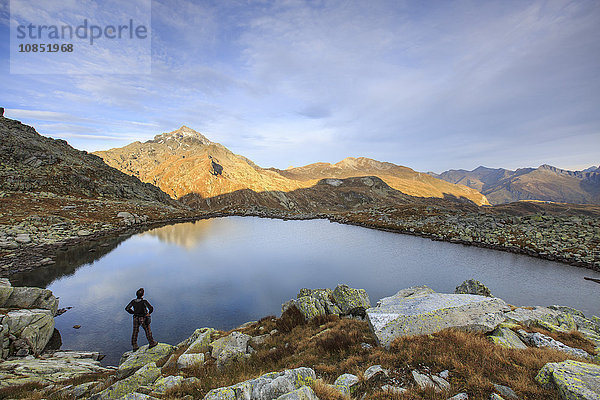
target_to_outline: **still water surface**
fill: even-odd
[[[73,306],[71,310],[56,318],[56,326],[61,333],[64,349],[95,350],[107,355],[105,364],[116,365],[121,354],[130,349],[132,317],[123,310],[140,286],[146,289],[146,297],[155,308],[152,321],[153,337],[162,342],[176,344],[200,327],[231,328],[267,315],[279,315],[281,304],[296,295],[300,288],[334,287],[340,283],[367,290],[372,303],[407,287],[426,284],[437,291],[450,293],[465,279],[473,278],[484,282],[495,295],[514,305],[568,305],[582,310],[587,314],[600,314],[600,285],[583,280],[583,276],[600,278],[600,273],[544,260],[492,250],[434,241],[427,239],[316,220],[308,221],[286,221],[244,217],[229,217],[167,226],[128,238],[119,244],[112,244],[101,257],[102,244],[96,244],[99,253],[94,261],[89,261],[88,248],[77,256],[84,261],[69,260],[70,265],[63,266],[69,275],[55,276],[42,283],[60,297],[60,307]],[[40,275],[23,276],[20,284],[40,284]],[[142,329],[137,342],[141,345],[147,343]],[[77,270],[72,266],[84,263]]]

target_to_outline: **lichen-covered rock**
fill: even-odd
[[[178,349],[184,347],[188,347],[188,351],[192,352],[196,352],[196,347],[201,347],[209,345],[211,340],[210,336],[216,331],[212,328],[206,328],[200,328],[195,330],[193,334],[188,338],[181,342],[176,346]],[[192,350],[189,349],[192,348]]]
[[[183,353],[177,360],[177,365],[178,369],[184,369],[191,368],[202,365],[204,363],[205,359],[204,353],[191,354],[187,354]]]
[[[119,399],[119,398],[135,391],[138,387],[154,383],[160,376],[160,369],[152,362],[139,369],[132,375],[115,383],[106,389],[90,398],[92,400],[100,400]]]
[[[78,359],[56,358],[48,357],[44,359],[40,358],[27,357],[8,360],[0,363],[0,388],[20,385],[31,382],[39,382],[45,384],[52,384],[67,379],[76,378],[94,373],[112,372],[112,369],[101,366],[99,362],[91,359]]]
[[[570,360],[558,363],[547,363],[540,371],[535,378],[538,383],[547,388],[555,387],[559,392],[562,398],[569,400],[596,400],[600,398],[600,365],[586,363]]]
[[[211,341],[211,335],[216,331],[212,328],[202,328],[202,329],[195,331],[193,337],[198,332],[197,336],[191,343],[187,350],[183,354],[188,354],[197,353],[202,351],[210,345]]]
[[[292,299],[282,305],[282,313],[292,306],[297,308],[307,321],[318,316],[326,315],[325,309],[318,299],[310,296],[303,296],[296,299]]]
[[[153,388],[153,392],[157,394],[162,395],[168,390],[183,383],[185,379],[181,376],[168,376],[166,377],[161,377],[157,379],[154,383],[152,387]]]
[[[203,400],[271,400],[305,386],[309,386],[316,378],[315,371],[309,368],[301,367],[290,370],[285,370],[281,372],[274,372],[263,375],[258,378],[242,382],[235,385],[211,390]]]
[[[505,319],[504,312],[509,310],[508,305],[501,299],[474,295],[458,294],[437,294],[427,287],[415,287],[402,290],[395,295],[380,300],[376,307],[371,308],[366,311],[369,324],[376,337],[379,344],[388,347],[395,338],[403,336],[435,333],[447,328],[454,328],[467,331],[484,332],[491,332]]]
[[[573,356],[585,358],[591,358],[590,354],[585,351],[581,349],[575,348],[570,347],[561,342],[554,339],[548,336],[537,332],[531,333],[527,332],[523,330],[519,330],[518,333],[522,340],[532,346],[537,347],[545,347],[552,348],[557,350],[562,351]]]
[[[303,386],[300,388],[283,395],[279,396],[276,400],[319,400],[319,399],[312,389],[308,386]]]
[[[0,323],[3,331],[7,329],[5,334],[13,336],[24,341],[30,349],[32,353],[39,354],[43,350],[53,334],[54,328],[54,319],[51,310],[41,309],[21,309],[4,313],[0,313]]]
[[[134,352],[126,352],[122,357],[117,373],[117,377],[121,379],[130,375],[147,364],[154,363],[160,365],[164,363],[175,350],[175,347],[171,345],[163,343],[160,343],[152,348],[148,348],[148,345],[144,345]]]
[[[488,337],[492,342],[507,348],[523,349],[528,348],[521,340],[517,334],[512,330],[502,326],[498,326]]]
[[[476,280],[470,279],[471,280],[466,280],[460,285],[455,289],[454,294],[470,294],[483,296],[490,297],[494,297],[489,289],[485,285],[480,282]]]
[[[159,400],[158,398],[145,394],[134,392],[121,397],[117,400]]]
[[[371,307],[371,304],[366,290],[362,289],[357,289],[351,288],[346,285],[338,285],[333,291],[332,295],[335,303],[340,309],[342,315],[364,315],[365,311]]]
[[[227,336],[210,343],[211,351],[211,356],[217,360],[217,366],[222,367],[227,364],[245,357],[249,355],[248,348],[248,343],[252,337],[246,334],[236,331]]]
[[[333,296],[333,292],[330,288],[322,289],[310,289],[302,288],[297,297],[298,298],[306,296],[309,296],[317,299],[327,314],[335,315],[339,315],[341,312],[339,306],[334,303]]]
[[[359,378],[352,374],[343,374],[336,379],[333,385],[341,394],[349,396],[355,391],[359,382]]]

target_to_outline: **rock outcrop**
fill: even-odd
[[[230,334],[215,341],[210,343],[211,351],[211,356],[217,360],[217,366],[222,367],[237,360],[249,357],[250,353],[249,342],[252,337],[248,335],[235,331]]]
[[[258,378],[245,381],[231,386],[211,390],[204,398],[204,400],[271,400],[295,391],[305,386],[309,386],[316,378],[315,371],[309,368],[302,367],[290,370],[285,370],[281,372],[274,372],[263,375]]]
[[[470,294],[483,296],[490,297],[494,297],[489,289],[484,285],[480,282],[476,280],[471,279],[465,281],[455,289],[454,294]]]
[[[17,308],[40,309],[50,310],[52,315],[55,316],[57,312],[59,301],[50,290],[33,287],[13,287],[8,279],[4,278],[0,278],[0,308]]]
[[[293,306],[297,308],[308,321],[317,316],[332,315],[347,316],[345,315],[359,316],[363,317],[367,309],[371,307],[370,301],[367,292],[363,289],[355,289],[345,285],[338,285],[334,290],[328,289],[301,289],[296,298],[287,302],[282,305],[282,312]]]
[[[160,377],[161,373],[160,369],[157,367],[155,363],[151,362],[146,364],[141,368],[137,370],[130,376],[124,379],[118,381],[106,389],[90,398],[92,400],[101,400],[118,399],[138,389],[140,386],[152,384]]]
[[[175,347],[171,345],[163,343],[160,343],[154,347],[149,348],[148,345],[144,345],[134,352],[130,351],[123,354],[120,361],[117,376],[120,379],[125,378],[146,365],[153,363],[160,365],[167,361],[170,355],[175,351]]]
[[[600,365],[581,362],[570,360],[559,363],[548,363],[541,369],[535,379],[543,386],[547,388],[555,387],[559,392],[562,398],[566,400],[596,400],[600,398]]]
[[[26,356],[31,354],[39,355],[46,346],[54,331],[54,316],[57,312],[58,304],[58,299],[54,297],[50,290],[32,287],[12,287],[8,279],[0,279],[0,358],[4,359],[11,355]]]
[[[45,354],[38,358],[35,358],[31,356],[9,360],[0,363],[0,388],[20,385],[33,382],[37,382],[50,385],[68,379],[75,378],[95,373],[108,373],[113,371],[114,369],[110,367],[104,367],[100,365],[97,354],[86,352],[62,351],[60,352]]]
[[[508,305],[501,299],[465,294],[440,294],[425,286],[401,290],[396,295],[379,300],[376,307],[371,308],[366,311],[369,324],[376,337],[379,344],[388,347],[395,338],[403,336],[434,333],[447,328],[454,328],[468,331],[487,332],[493,331],[497,326],[505,320],[504,312],[509,310]]]

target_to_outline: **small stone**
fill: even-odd
[[[76,329],[80,329],[81,327],[81,325],[74,325],[73,328]]]
[[[380,366],[382,365],[373,365],[366,370],[363,375],[364,379],[368,381],[373,379],[380,378],[384,376],[387,376],[387,371]]]
[[[408,391],[404,388],[396,386],[387,385],[383,385],[381,388],[382,391],[387,392],[391,394],[402,394]]]
[[[517,395],[510,387],[502,385],[496,384],[494,384],[494,386],[495,390],[503,396],[510,399],[518,399]]]
[[[449,400],[468,400],[468,396],[467,393],[460,393],[448,399]]]

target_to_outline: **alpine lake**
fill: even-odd
[[[154,307],[151,327],[156,340],[175,345],[202,326],[226,330],[269,315],[280,316],[281,304],[294,297],[301,288],[334,288],[339,284],[366,289],[374,306],[379,299],[411,286],[426,285],[440,293],[450,293],[466,279],[476,279],[488,286],[494,295],[513,305],[563,305],[573,307],[591,315],[600,315],[600,284],[584,280],[584,276],[600,279],[600,273],[559,263],[516,254],[329,222],[325,220],[289,221],[251,217],[226,217],[166,226],[132,236],[123,236],[69,250],[59,255],[55,265],[15,277],[14,285],[47,287],[60,299],[60,308],[73,307],[54,319],[62,339],[62,349],[97,351],[106,355],[103,364],[117,366],[120,355],[131,348],[132,317],[124,309],[140,287],[145,288],[145,297]],[[142,329],[137,340],[140,346],[147,342]]]

